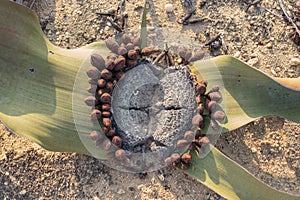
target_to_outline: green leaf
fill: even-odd
[[[89,116],[89,108],[83,104],[83,97],[88,95],[84,89],[86,76],[84,72],[89,65],[89,58],[92,53],[96,52],[106,57],[108,52],[103,43],[95,43],[75,50],[66,50],[52,45],[45,37],[39,26],[36,16],[27,8],[8,1],[0,1],[0,14],[5,17],[0,17],[0,118],[13,130],[19,134],[30,138],[48,150],[75,152],[91,155],[87,148],[81,141],[77,132],[80,128],[80,134],[86,135],[89,129],[86,120]],[[226,56],[195,63],[193,70],[196,74],[201,70],[201,76],[209,81],[210,86],[223,83],[225,95],[222,104],[228,116],[228,120],[223,131],[232,130],[259,117],[267,115],[278,115],[294,121],[299,122],[299,104],[299,91],[292,90],[284,87],[260,72],[231,57]],[[212,151],[203,159],[193,159],[193,168],[186,171],[220,194],[232,199],[252,199],[261,192],[260,187],[266,190],[263,194],[274,198],[291,199],[297,199],[280,193],[261,184],[239,166],[212,147]],[[98,148],[97,157],[101,159],[106,159],[106,152]],[[241,188],[246,180],[250,182],[251,187]]]
[[[225,89],[221,91],[223,96],[223,100],[221,104],[222,108],[226,111],[227,119],[227,123],[223,124],[224,129],[221,132],[227,132],[238,128],[258,118],[265,116],[274,115],[279,116],[298,123],[300,122],[300,91],[285,87],[270,77],[265,74],[230,56],[220,56],[215,58],[194,63],[191,69],[198,77],[198,79],[203,79],[208,80],[208,88],[219,85]],[[300,83],[299,79],[291,79],[294,86]]]
[[[146,18],[147,10],[146,6],[147,4],[147,0],[145,0],[145,2],[142,16],[141,31],[141,37],[142,43],[141,48],[145,48],[147,45],[147,25]]]
[[[90,154],[82,143],[77,132],[74,122],[72,107],[72,96],[73,88],[76,76],[80,68],[85,69],[90,65],[87,59],[95,50],[104,56],[108,53],[104,43],[96,43],[82,48],[71,50],[66,50],[52,45],[45,37],[40,28],[37,18],[33,12],[24,7],[9,1],[0,1],[0,9],[1,16],[0,23],[0,86],[0,118],[14,131],[33,140],[46,149],[54,151],[60,151],[77,152],[89,155]],[[81,101],[83,105],[78,105],[79,109],[75,110],[83,119],[87,117],[90,108],[84,105],[82,97]],[[100,152],[99,157],[104,159],[106,153]],[[81,94],[86,96],[89,94],[84,90]]]
[[[191,154],[193,158],[191,163],[191,167],[187,170],[182,170],[186,173],[197,179],[199,181],[224,197],[231,200],[235,200],[239,199],[246,200],[272,200],[276,199],[293,200],[299,200],[300,196],[295,196],[282,192],[276,190],[268,186],[254,177],[246,170],[232,160],[227,157],[215,148],[216,147],[210,146],[211,150],[209,154],[205,157],[201,159],[194,153]]]

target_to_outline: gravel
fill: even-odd
[[[215,193],[189,177],[170,167],[164,170],[165,174],[164,181],[160,182],[155,171],[144,176],[120,172],[109,168],[96,159],[72,153],[57,153],[46,151],[27,139],[18,136],[6,130],[4,126],[0,126],[1,130],[0,144],[1,148],[0,155],[0,199],[169,199],[224,199]],[[185,14],[181,6],[181,1],[171,1],[174,7],[174,13],[166,14],[164,5],[171,2],[154,0],[148,3],[149,13],[147,17],[148,26],[176,30],[173,34],[187,35],[201,44],[205,44],[208,33],[212,36],[222,33],[230,55],[234,55],[246,63],[252,59],[254,66],[267,74],[278,77],[299,77],[299,65],[290,64],[292,59],[300,58],[299,47],[290,39],[294,29],[282,16],[282,12],[277,1],[266,0],[256,6],[252,6],[245,12],[247,5],[241,1],[230,0],[226,1],[213,1],[199,0],[197,4],[202,6],[198,8],[194,17],[206,18],[203,22],[186,26],[179,25],[175,20],[184,18]],[[221,136],[216,146],[228,156],[240,164],[262,181],[279,190],[300,194],[300,162],[299,138],[300,128],[298,124],[276,117],[267,117],[255,121],[234,131]],[[36,1],[33,8],[38,14],[42,28],[49,40],[59,46],[66,48],[74,48],[110,37],[114,35],[114,30],[107,24],[105,19],[96,15],[95,11],[104,11],[112,7],[116,8],[118,1],[74,0],[49,0],[47,1]],[[129,17],[127,29],[139,29],[143,1],[126,1],[127,6],[126,11]],[[286,7],[290,13],[296,13],[300,6],[297,0],[284,1]],[[23,3],[30,7],[31,1],[27,0]]]

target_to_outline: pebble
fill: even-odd
[[[258,57],[257,53],[251,53],[250,56],[251,58],[255,58]]]
[[[259,59],[257,58],[253,58],[249,60],[248,60],[247,64],[251,66],[255,66],[259,61]]]
[[[24,195],[28,192],[26,190],[22,190],[18,193],[21,195]]]
[[[256,153],[257,151],[258,150],[254,147],[251,148],[252,153]]]
[[[233,56],[233,57],[238,58],[241,56],[241,52],[239,51],[237,51]]]
[[[165,7],[166,12],[169,13],[173,12],[174,10],[174,8],[172,4],[166,4]]]
[[[291,59],[291,65],[294,66],[300,65],[300,59],[299,58],[295,58],[295,57]]]
[[[276,71],[272,68],[271,67],[271,72],[274,76],[278,76],[277,75]]]
[[[108,26],[109,25],[105,26],[104,31],[107,31],[111,28]]]
[[[281,71],[281,68],[280,67],[276,67],[275,70],[277,73]]]
[[[121,194],[125,194],[125,191],[123,189],[119,189],[117,193],[121,195]]]
[[[265,46],[269,49],[271,49],[273,46],[271,42],[270,42]]]

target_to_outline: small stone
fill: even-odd
[[[18,193],[21,195],[24,195],[28,192],[26,190],[22,190]]]
[[[274,45],[270,42],[265,46],[269,49],[271,49],[273,46]]]
[[[277,73],[281,71],[281,68],[280,67],[276,67],[275,70]]]
[[[276,71],[272,68],[271,67],[271,72],[274,76],[278,76],[277,75]]]
[[[257,151],[258,150],[254,147],[251,148],[252,153],[256,153]]]
[[[174,10],[174,8],[172,4],[166,4],[165,7],[166,12],[169,13],[173,12]]]
[[[120,195],[125,194],[125,191],[123,189],[119,189],[117,193]]]
[[[255,58],[258,57],[257,53],[251,53],[250,56],[251,58]]]
[[[241,52],[239,51],[237,51],[233,56],[233,57],[238,58],[241,56]]]
[[[257,58],[253,58],[249,60],[248,60],[247,64],[251,66],[255,66],[259,61],[260,60],[256,57]]]
[[[299,58],[295,58],[295,57],[291,59],[291,65],[294,66],[300,65],[300,59]]]

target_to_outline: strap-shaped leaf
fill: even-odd
[[[106,55],[108,53],[103,43],[96,43],[79,49],[67,50],[56,47],[47,40],[40,29],[36,16],[29,9],[5,0],[0,2],[0,11],[1,17],[0,22],[0,118],[13,130],[19,134],[30,138],[45,148],[54,151],[65,151],[89,154],[79,138],[74,122],[74,113],[80,116],[80,110],[87,108],[81,105],[77,110],[72,110],[72,94],[76,77],[80,67],[85,68],[88,64],[87,58],[96,50],[100,54]],[[292,90],[284,87],[260,72],[231,57],[226,56],[195,63],[193,68],[201,71],[201,76],[208,80],[210,85],[220,82],[217,75],[211,70],[211,66],[217,66],[225,87],[225,97],[224,101],[228,118],[228,122],[223,131],[232,130],[259,117],[267,115],[278,115],[294,121],[299,122],[299,91]],[[284,194],[271,189],[255,179],[239,166],[212,147],[212,151],[204,159],[200,159],[194,155],[193,166],[187,172],[220,194],[231,199],[295,199],[299,198]],[[106,159],[105,151],[99,158]],[[246,188],[244,186],[248,181],[250,186]]]
[[[1,16],[0,23],[0,80],[1,84],[0,91],[0,118],[14,131],[19,134],[30,138],[39,144],[44,148],[54,151],[60,151],[77,152],[87,154],[89,153],[82,144],[75,127],[74,122],[72,108],[72,95],[74,83],[77,72],[81,66],[89,65],[89,60],[86,61],[94,50],[103,55],[108,53],[104,43],[97,43],[81,48],[72,50],[68,50],[56,47],[47,40],[40,28],[37,18],[33,12],[24,7],[9,1],[0,1],[0,10]],[[102,157],[105,158],[105,152]],[[89,109],[86,105],[85,109]]]
[[[143,48],[147,46],[147,18],[146,20],[147,16],[146,18],[147,13],[147,9],[146,4],[147,6],[147,0],[145,0],[143,12],[142,16],[141,31],[141,37],[142,43],[141,47]]]
[[[100,55],[108,53],[103,43],[97,43],[81,48],[73,50],[67,50],[56,47],[47,40],[40,29],[37,19],[33,12],[26,8],[8,1],[0,1],[0,11],[2,16],[7,16],[0,19],[0,43],[1,75],[0,117],[8,126],[19,134],[31,138],[45,148],[54,151],[71,151],[87,153],[86,149],[82,146],[75,128],[72,110],[72,92],[76,74],[80,67],[89,64],[85,61],[95,49]],[[224,126],[223,132],[235,129],[259,117],[269,115],[279,115],[294,121],[299,122],[300,99],[299,92],[282,86],[266,75],[229,56],[223,56],[210,60],[196,62],[193,67],[194,71],[201,71],[201,76],[208,80],[211,87],[220,81],[220,74],[225,88],[224,104],[227,110],[228,122]]]
[[[295,122],[300,122],[300,91],[285,87],[267,75],[230,56],[220,56],[215,58],[194,63],[192,67],[192,71],[201,78],[208,80],[209,86],[210,87],[220,83],[222,87],[224,86],[222,107],[223,105],[226,110],[228,121],[224,126],[223,132],[227,132],[235,129],[263,116],[275,115],[280,116]],[[297,88],[297,85],[300,85],[300,78],[293,79],[276,79],[279,81],[291,87]]]
[[[237,199],[246,200],[272,200],[277,199],[292,200],[296,200],[300,198],[300,196],[292,195],[282,192],[276,190],[268,186],[254,177],[246,170],[232,160],[227,157],[215,148],[216,147],[210,146],[211,150],[209,154],[204,158],[200,158],[194,153],[192,153],[192,160],[191,167],[187,170],[182,170],[186,173],[197,179],[199,181],[224,197],[231,200],[239,200]]]

